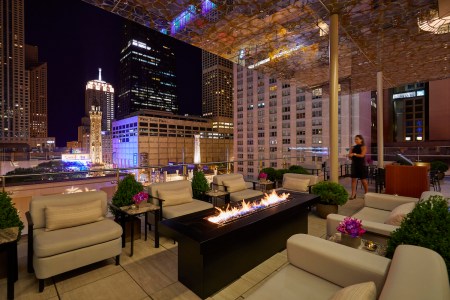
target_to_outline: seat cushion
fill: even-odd
[[[77,226],[102,220],[103,218],[103,214],[101,202],[101,199],[96,199],[89,202],[71,205],[47,206],[45,209],[45,222],[46,226],[45,230],[48,231],[65,228]]]
[[[413,210],[416,204],[413,202],[409,203],[407,203],[400,205],[392,210],[384,223],[396,226],[400,226],[401,223],[406,216],[408,214]]]
[[[192,198],[191,191],[188,187],[182,187],[179,189],[172,190],[164,189],[159,189],[158,192],[158,196],[159,198],[164,200],[163,205],[164,207],[178,205],[192,202]]]
[[[369,207],[365,207],[359,211],[355,214],[352,217],[363,220],[371,221],[380,223],[384,223],[387,219],[389,217],[390,211],[382,210]]]
[[[352,285],[344,288],[336,292],[329,300],[376,300],[377,293],[375,283],[371,281]]]
[[[263,196],[263,193],[261,191],[257,190],[250,189],[246,189],[241,191],[235,192],[230,194],[230,200],[234,202],[242,201],[244,199],[248,199],[253,197],[262,196]]]
[[[310,179],[304,179],[288,177],[285,177],[283,181],[283,188],[286,189],[298,191],[303,192],[308,192],[308,187],[310,183]]]
[[[170,206],[166,207],[163,208],[163,218],[169,219],[172,218],[192,213],[208,209],[213,208],[213,205],[210,203],[194,199],[191,198],[191,202],[174,206]]]
[[[241,191],[247,189],[247,187],[245,181],[241,178],[237,178],[239,179],[235,179],[223,180],[223,185],[226,186],[226,190],[231,193]]]
[[[333,294],[343,288],[301,269],[289,264],[276,273],[271,276],[268,280],[245,299],[262,300],[266,300],[281,299],[285,300],[296,299],[294,300],[303,299],[313,300],[318,299],[329,299]]]
[[[122,234],[122,227],[110,219],[105,219],[100,221],[83,225],[51,231],[45,231],[45,229],[38,229],[34,230],[34,240],[33,242],[34,252],[37,257],[46,257],[87,247],[119,238]]]

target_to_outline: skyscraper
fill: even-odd
[[[133,112],[143,109],[149,109],[165,111],[169,111],[174,113],[178,113],[178,106],[176,92],[175,57],[172,43],[168,37],[160,33],[134,23],[129,22],[124,25],[123,44],[120,61],[120,82],[116,118],[120,119]]]
[[[232,103],[233,95],[233,64],[232,62],[202,49],[202,115],[206,117],[224,117],[233,118],[233,107]]]
[[[30,123],[30,138],[44,138],[48,137],[48,113],[47,106],[48,108],[47,85],[47,62],[39,62],[38,55],[38,46],[25,45],[25,65],[29,83]]]
[[[25,54],[24,31],[24,0],[1,0],[0,5],[1,44],[0,51],[0,115],[2,120],[0,123],[0,142],[28,142],[29,138],[29,97],[28,82],[25,70]]]
[[[114,89],[112,85],[102,80],[101,75],[101,70],[99,67],[99,76],[98,80],[94,80],[88,81],[86,85],[85,98],[85,117],[88,117],[92,106],[99,106],[102,113],[101,128],[102,131],[110,131],[111,129],[112,120],[114,119]]]

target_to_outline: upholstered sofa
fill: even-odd
[[[376,193],[366,193],[364,199],[364,207],[353,215],[351,216],[363,221],[363,226],[368,232],[368,234],[375,234],[382,238],[391,236],[389,235],[400,226],[401,221],[406,214],[410,212],[420,200],[428,199],[429,196],[434,195],[442,195],[441,193],[428,191],[423,193],[420,198],[416,198]],[[327,236],[330,236],[337,232],[336,228],[341,221],[345,218],[345,216],[336,214],[329,214],[327,217]]]
[[[314,185],[320,181],[319,176],[315,175],[302,174],[290,173],[285,173],[283,176],[282,185],[281,189],[286,190],[290,190],[294,191],[299,192],[311,193],[311,189],[313,185]]]
[[[122,228],[114,221],[106,218],[107,208],[107,194],[102,191],[87,192],[33,197],[30,203],[29,210],[26,214],[28,222],[28,272],[35,272],[36,277],[39,281],[39,291],[42,292],[44,288],[44,280],[58,274],[78,268],[92,263],[114,257],[116,258],[116,265],[118,265],[122,248],[121,242]]]
[[[246,299],[262,300],[277,299],[287,300],[292,299],[377,299],[384,300],[401,299],[416,300],[428,299],[441,300],[450,299],[450,290],[446,266],[442,257],[437,253],[429,249],[408,245],[402,245],[397,247],[392,260],[367,252],[304,234],[297,234],[287,240],[287,250],[288,264],[279,270],[260,285],[255,288]]]
[[[235,173],[229,174],[217,175],[213,177],[212,185],[214,189],[217,189],[222,191],[226,191],[230,193],[230,201],[235,202],[242,201],[243,199],[247,199],[259,196],[263,196],[263,193],[261,191],[252,189],[248,187],[244,179],[242,174]]]
[[[184,180],[180,180],[178,181],[174,181],[161,183],[157,183],[149,185],[148,190],[151,202],[156,205],[159,205],[159,199],[164,200],[162,203],[162,217],[166,219],[172,218],[196,212],[212,208],[212,204],[201,200],[193,199],[192,185],[190,181]],[[151,220],[151,216],[149,216],[149,220]]]

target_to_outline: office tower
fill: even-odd
[[[90,152],[89,150],[91,162],[97,164],[101,164],[103,159],[102,150],[102,138],[101,129],[102,117],[102,113],[99,106],[92,106],[92,107],[89,113],[90,115],[90,145],[89,143]]]
[[[30,122],[30,138],[44,138],[48,137],[48,107],[47,84],[47,62],[40,62],[38,58],[38,46],[25,45],[25,65],[29,83],[29,92],[30,114],[29,118]]]
[[[30,110],[29,98],[28,79],[25,72],[25,54],[24,31],[24,0],[4,0],[0,2],[0,23],[1,27],[0,68],[0,115],[2,119],[0,123],[0,142],[28,142],[29,138],[29,108]]]
[[[224,117],[233,118],[233,107],[232,103],[233,97],[233,63],[230,61],[202,49],[202,115],[206,117]]]
[[[328,86],[317,87],[309,91],[303,89],[293,84],[253,70],[248,69],[240,65],[234,65],[234,95],[236,102],[234,109],[235,124],[234,129],[234,142],[235,165],[236,171],[247,176],[256,177],[262,167],[272,167],[278,169],[287,168],[291,165],[306,164],[319,166],[328,159],[329,135],[329,105]],[[339,102],[339,155],[344,161],[355,134],[362,134],[365,138],[366,144],[370,146],[370,114],[371,96],[370,92],[351,94],[349,81],[340,83]]]
[[[175,56],[171,40],[167,36],[137,24],[131,22],[124,24],[123,45],[120,56],[120,82],[116,118],[121,119],[133,112],[143,109],[150,109],[178,113],[178,106],[176,92],[175,61]]]
[[[112,85],[102,80],[101,73],[101,68],[99,68],[99,78],[95,80],[88,81],[86,85],[85,98],[85,116],[88,117],[92,106],[99,106],[102,113],[101,128],[102,131],[110,131],[111,129],[112,120],[114,119],[114,89]]]

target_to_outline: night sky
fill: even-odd
[[[84,112],[84,92],[87,81],[98,78],[98,68],[102,67],[102,80],[111,83],[117,93],[119,78],[119,60],[121,36],[124,19],[117,15],[110,13],[78,0],[25,0],[25,43],[39,47],[39,60],[48,64],[48,110],[49,136],[55,137],[57,146],[65,146],[67,141],[77,140],[77,128],[81,123]],[[201,50],[182,42],[176,42],[175,54],[177,61],[176,67],[178,98],[181,113],[200,115],[201,111]]]

